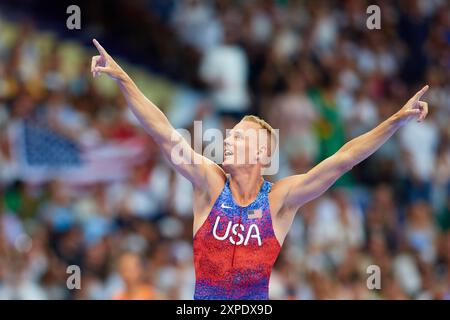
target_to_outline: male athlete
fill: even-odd
[[[150,101],[145,97],[130,78],[94,38],[94,43],[100,54],[92,58],[91,71],[95,77],[103,73],[116,80],[129,106],[144,128],[150,134],[174,169],[188,179],[193,184],[193,244],[196,279],[194,299],[268,299],[268,286],[272,268],[298,209],[306,203],[320,196],[340,177],[374,152],[403,125],[412,119],[423,120],[428,112],[427,103],[419,100],[427,90],[427,85],[411,98],[399,111],[370,131],[344,144],[335,154],[324,160],[306,173],[290,176],[272,184],[262,178],[262,170],[275,147],[274,130],[263,120],[254,116],[246,116],[232,129],[224,142],[224,160],[221,167],[212,161],[195,152],[169,122],[165,115]],[[173,148],[181,145],[184,151],[182,156],[188,161],[173,161],[171,154]],[[262,130],[269,134],[269,139],[262,139],[247,132]],[[244,163],[237,161],[240,155],[245,155]]]

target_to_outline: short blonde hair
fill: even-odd
[[[267,130],[268,133],[270,138],[268,142],[268,146],[269,156],[273,155],[272,154],[272,151],[276,149],[277,142],[278,140],[278,136],[276,132],[272,127],[271,125],[261,118],[255,115],[246,115],[240,120],[243,121],[247,121],[252,122],[257,124],[263,129]]]

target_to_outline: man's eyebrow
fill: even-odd
[[[227,136],[237,136],[242,137],[243,135],[243,130],[241,129],[231,129],[227,131]]]

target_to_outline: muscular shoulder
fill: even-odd
[[[269,199],[271,203],[271,207],[274,206],[274,209],[280,209],[284,207],[285,207],[285,201],[290,192],[295,179],[298,179],[300,176],[292,176],[285,178],[282,179],[276,182],[272,185],[271,191],[269,194]]]

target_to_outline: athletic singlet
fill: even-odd
[[[224,188],[214,204],[206,220],[196,233],[193,240],[194,262],[196,278],[194,299],[219,299],[223,300],[230,299],[268,299],[268,288],[272,267],[279,254],[281,247],[274,234],[268,199],[271,183],[264,180],[256,199],[249,206],[241,207],[235,203],[229,185],[229,179],[227,179]]]

